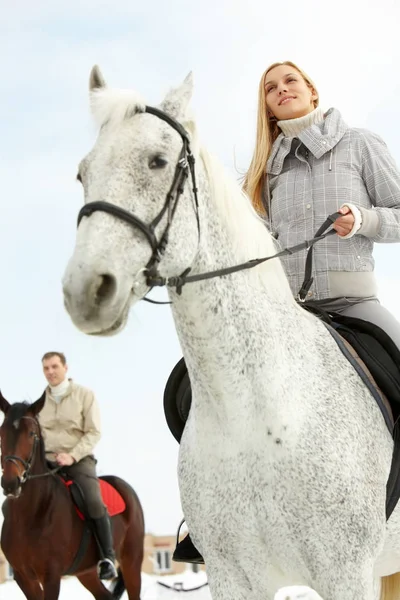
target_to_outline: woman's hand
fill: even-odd
[[[333,225],[333,227],[336,231],[338,235],[342,237],[348,235],[352,230],[354,226],[355,222],[355,218],[351,210],[347,206],[343,206],[337,211],[343,215],[337,219]]]

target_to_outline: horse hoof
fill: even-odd
[[[310,588],[305,586],[293,586],[289,587],[282,588],[274,595],[274,600],[322,600],[318,593]]]

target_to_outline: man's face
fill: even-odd
[[[43,371],[46,378],[50,386],[54,387],[58,385],[64,381],[68,369],[67,365],[63,365],[59,356],[54,356],[54,357],[43,360]]]

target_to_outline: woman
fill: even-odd
[[[400,324],[378,301],[372,253],[374,242],[400,242],[400,174],[384,142],[373,132],[347,127],[337,109],[331,108],[325,114],[320,107],[317,89],[309,77],[292,62],[274,63],[264,72],[260,81],[256,146],[250,167],[245,179],[244,187],[258,213],[266,216],[270,228],[282,247],[294,245],[311,238],[329,214],[338,211],[343,215],[333,224],[337,234],[317,243],[314,248],[313,283],[306,298],[324,309],[372,322],[386,331],[400,349]],[[282,259],[293,294],[297,296],[304,277],[305,251]]]
[[[372,253],[374,242],[400,242],[400,174],[384,142],[373,132],[347,127],[337,109],[331,108],[325,114],[319,106],[319,97],[316,87],[309,77],[291,61],[271,65],[262,75],[259,87],[256,148],[243,186],[257,212],[267,220],[270,229],[281,247],[290,247],[312,238],[327,216],[338,211],[343,215],[332,225],[338,235],[328,237],[314,246],[313,281],[306,300],[329,312],[336,312],[368,321],[382,328],[400,349],[400,323],[378,301]],[[306,251],[281,258],[293,293],[296,297],[304,279]],[[176,547],[174,561],[200,562],[201,558],[188,536]]]

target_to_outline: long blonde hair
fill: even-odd
[[[272,146],[280,132],[276,119],[270,116],[266,106],[265,79],[267,73],[276,67],[286,65],[292,67],[301,75],[308,86],[313,89],[317,97],[314,101],[314,109],[319,105],[319,98],[315,85],[308,75],[303,71],[294,63],[290,61],[272,63],[262,74],[259,85],[256,142],[254,153],[248,170],[245,176],[243,186],[244,190],[250,198],[254,207],[259,214],[267,214],[267,209],[262,199],[266,176],[266,165],[271,152]]]

